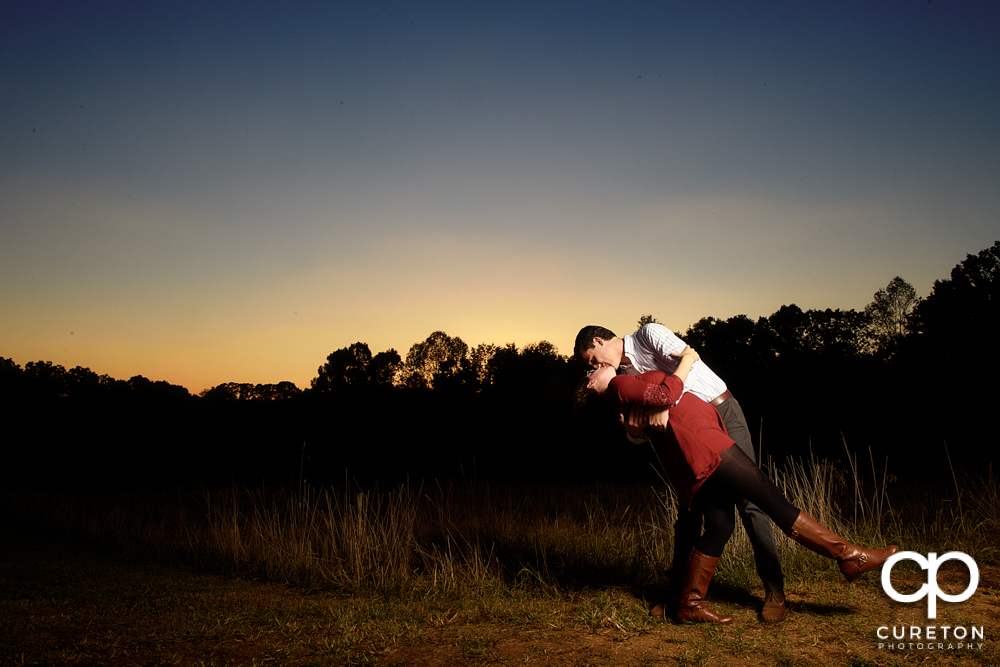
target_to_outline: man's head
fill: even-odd
[[[623,341],[615,336],[615,334],[606,328],[594,325],[590,325],[581,329],[576,338],[575,345],[575,354],[583,362],[595,368],[607,366],[617,369],[621,362],[624,352]]]

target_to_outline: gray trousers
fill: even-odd
[[[766,591],[783,591],[783,575],[779,555],[771,532],[771,520],[757,506],[744,498],[737,502],[738,513],[753,547],[755,565]],[[683,571],[690,553],[702,533],[702,518],[700,512],[679,508],[678,518],[674,528],[675,537],[674,552],[674,571],[678,574]],[[722,418],[729,436],[751,460],[757,463],[750,435],[742,409],[735,397],[731,397],[716,407]]]

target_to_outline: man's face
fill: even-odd
[[[594,347],[581,351],[580,356],[583,361],[594,368],[599,368],[604,366],[608,366],[617,369],[621,361],[621,354],[614,351],[607,341],[600,338],[594,338]]]

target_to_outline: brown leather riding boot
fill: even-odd
[[[856,580],[865,572],[881,567],[888,558],[897,552],[897,547],[893,545],[880,549],[866,549],[848,542],[823,525],[817,522],[804,512],[800,512],[789,533],[791,538],[818,554],[837,560],[840,566],[841,571],[849,582]]]
[[[784,593],[780,591],[766,591],[765,594],[764,604],[760,613],[761,620],[766,623],[776,623],[782,621],[787,615],[787,607]]]
[[[677,620],[683,623],[706,622],[721,624],[727,624],[733,622],[733,616],[717,614],[705,604],[704,600],[708,587],[718,563],[719,559],[705,555],[693,548],[688,560],[681,589],[680,602],[677,611]]]

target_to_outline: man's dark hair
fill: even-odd
[[[610,340],[616,337],[614,333],[603,327],[595,325],[589,325],[582,328],[579,332],[575,341],[574,353],[577,357],[584,350],[590,349],[594,347],[594,338],[600,338],[603,340]]]

